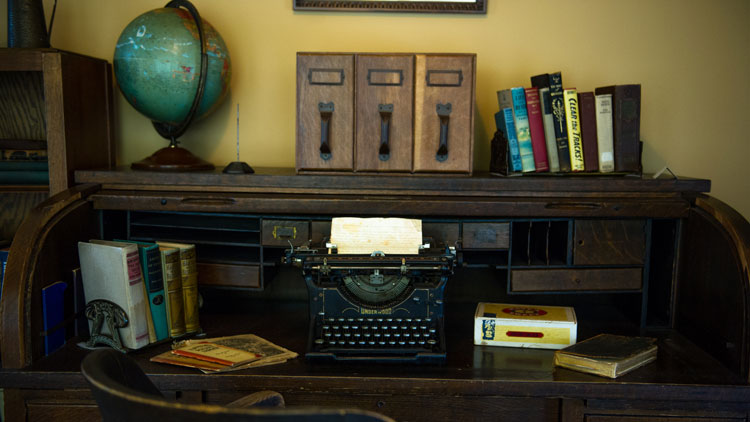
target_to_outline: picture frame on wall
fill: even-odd
[[[486,14],[488,0],[423,0],[417,1],[411,0],[299,0],[293,0],[293,9],[299,11],[328,11],[400,12],[437,13],[459,13]]]

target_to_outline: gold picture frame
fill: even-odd
[[[488,0],[422,0],[418,1],[412,0],[300,0],[293,0],[293,9],[299,11],[350,11],[381,12],[408,12],[431,13],[459,13],[486,14]]]

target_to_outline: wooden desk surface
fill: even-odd
[[[284,392],[295,391],[345,391],[349,393],[374,394],[378,393],[399,394],[506,395],[514,396],[642,399],[658,393],[659,400],[707,400],[742,401],[750,397],[750,387],[704,352],[672,331],[647,334],[659,336],[659,355],[657,361],[615,380],[585,374],[552,366],[552,350],[519,349],[473,345],[473,304],[456,304],[448,307],[446,321],[448,359],[445,365],[432,365],[325,363],[308,362],[304,357],[307,338],[307,304],[303,302],[274,302],[246,301],[245,307],[238,306],[239,301],[229,306],[216,305],[201,313],[201,326],[208,337],[253,333],[298,353],[299,357],[283,364],[213,375],[202,374],[198,370],[150,362],[149,358],[169,349],[169,344],[156,345],[131,353],[161,390],[199,390],[232,391],[270,389]],[[80,362],[87,352],[70,341],[63,349],[23,370],[1,370],[0,388],[87,388],[79,370]],[[578,335],[591,336],[589,324],[584,321]]]

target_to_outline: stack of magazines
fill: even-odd
[[[174,343],[171,350],[152,357],[150,361],[196,368],[205,373],[219,373],[282,363],[297,357],[297,353],[281,347],[253,334],[240,335],[205,339],[190,339]]]

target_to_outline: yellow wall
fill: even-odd
[[[750,0],[489,0],[487,15],[457,15],[293,12],[291,0],[192,0],[202,15],[220,31],[230,50],[233,62],[232,94],[216,113],[195,125],[182,139],[184,146],[219,166],[235,159],[235,104],[241,107],[241,158],[253,166],[294,166],[295,86],[295,52],[300,51],[470,52],[478,54],[475,169],[488,169],[489,140],[494,132],[493,114],[497,111],[496,90],[529,84],[529,75],[560,70],[566,86],[586,90],[607,84],[642,83],[642,111],[641,134],[645,144],[643,159],[645,172],[654,172],[666,165],[679,175],[712,179],[712,193],[750,218],[749,171],[750,143],[745,130],[750,110]],[[60,0],[52,38],[53,46],[111,60],[116,40],[128,22],[144,11],[163,6],[167,0]],[[117,105],[118,162],[124,165],[143,158],[166,143],[154,132],[147,119],[137,114],[120,96]],[[0,10],[0,45],[6,45],[5,9]],[[48,14],[53,0],[44,0]]]

